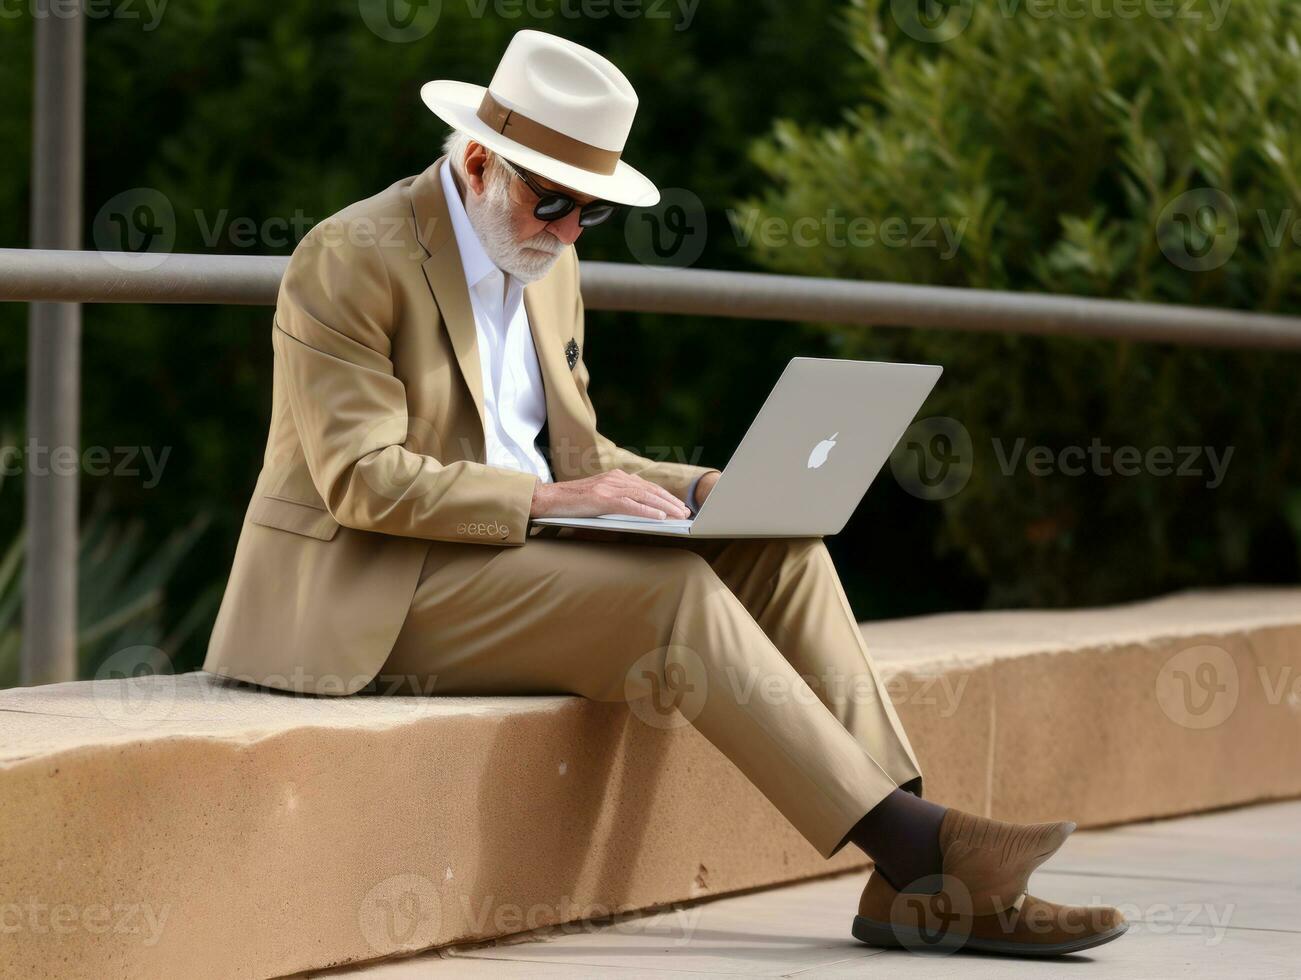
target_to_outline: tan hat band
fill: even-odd
[[[560,161],[582,169],[606,175],[614,174],[620,159],[620,152],[600,148],[576,139],[544,125],[502,105],[487,91],[477,112],[478,118],[496,131],[518,143]]]

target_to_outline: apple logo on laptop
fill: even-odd
[[[807,464],[807,469],[815,469],[820,467],[825,463],[830,451],[836,444],[836,437],[840,433],[836,432],[814,446],[809,456]]]

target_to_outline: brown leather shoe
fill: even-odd
[[[972,915],[981,915],[1001,911],[1009,907],[1025,892],[1030,874],[1062,846],[1077,825],[1070,821],[1019,824],[985,818],[949,808],[942,821],[939,836],[943,876],[954,880],[965,892],[963,903]],[[933,891],[937,889],[922,886],[915,890]],[[901,883],[909,892],[915,889],[905,883]]]
[[[1021,956],[1056,956],[1077,952],[1110,942],[1124,933],[1130,926],[1118,909],[1106,906],[1061,906],[1024,893],[1008,908],[991,914],[973,915],[962,907],[960,887],[956,893],[951,886],[933,894],[895,891],[882,876],[873,872],[864,891],[851,932],[860,941],[878,947],[905,948],[915,952],[946,953],[964,951]]]
[[[852,930],[855,937],[871,945],[909,948],[918,951],[954,951],[964,949],[1023,955],[1059,955],[1095,946],[1120,936],[1129,926],[1116,908],[1059,906],[1031,896],[1025,891],[1030,874],[1060,848],[1076,825],[1069,821],[1032,824],[1017,824],[980,817],[950,808],[942,821],[939,836],[943,873],[911,883],[900,893],[879,872],[872,873],[863,892]]]

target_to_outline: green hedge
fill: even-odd
[[[1102,16],[1074,17],[1079,4],[953,4],[938,21],[904,20],[901,3],[857,1],[847,17],[857,91],[837,125],[782,120],[752,150],[771,187],[740,202],[736,221],[758,262],[780,272],[951,286],[1022,290],[1301,313],[1301,136],[1301,35],[1297,5],[1279,0],[1240,0],[1221,11],[1209,4],[1101,5]],[[833,329],[845,355],[935,360],[947,370],[925,414],[956,419],[970,439],[970,480],[934,502],[945,515],[939,546],[959,555],[987,583],[987,604],[1079,604],[1124,599],[1189,585],[1249,580],[1295,581],[1301,532],[1301,471],[1296,438],[1301,407],[1297,356],[940,332]]]

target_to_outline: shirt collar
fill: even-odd
[[[452,165],[449,158],[441,169],[441,178],[452,226],[468,287],[473,289],[487,276],[494,271],[500,271],[487,253],[469,219],[452,175]]]

